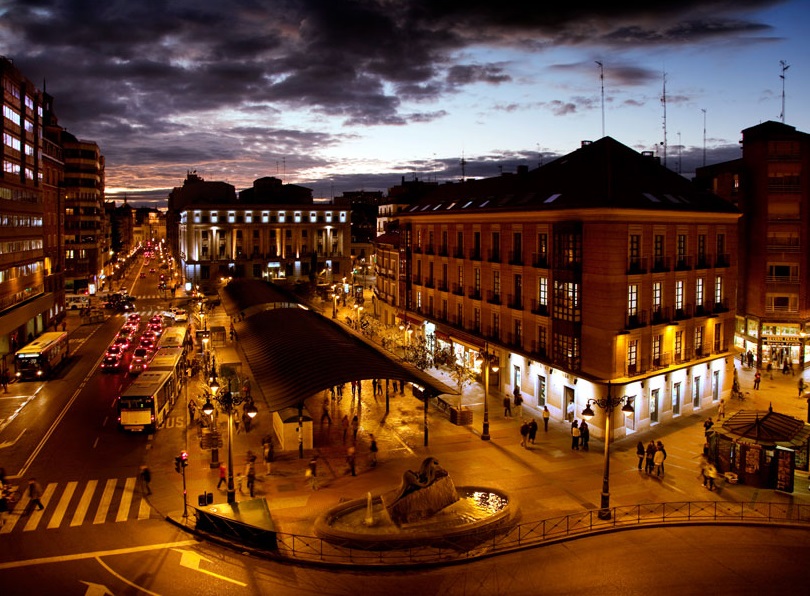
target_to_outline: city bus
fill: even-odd
[[[185,367],[185,349],[178,347],[167,348],[159,348],[153,357],[149,366],[149,370],[171,372],[178,386],[182,386]]]
[[[16,377],[21,380],[44,379],[50,377],[55,369],[66,360],[69,355],[69,347],[68,332],[46,332],[21,349],[17,351],[14,358],[15,362]]]
[[[176,325],[165,328],[158,342],[158,348],[182,348],[185,355],[188,344],[188,328],[185,326]]]
[[[155,371],[148,369],[139,375],[121,394],[118,399],[118,416],[119,430],[135,432],[152,432],[162,425],[179,392],[179,385],[170,371]]]

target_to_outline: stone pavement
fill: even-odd
[[[266,499],[278,532],[312,535],[316,517],[342,501],[361,498],[399,486],[404,470],[417,470],[424,457],[433,456],[448,470],[456,485],[475,485],[503,489],[520,505],[523,522],[599,508],[604,466],[604,442],[592,438],[589,451],[571,451],[569,423],[551,420],[547,434],[537,411],[524,407],[523,416],[537,416],[540,426],[535,444],[520,447],[519,418],[504,419],[502,409],[503,394],[491,390],[488,403],[491,441],[482,441],[483,389],[479,383],[466,388],[462,404],[473,410],[472,426],[456,426],[431,403],[426,419],[423,404],[406,389],[404,395],[389,389],[389,410],[386,416],[386,396],[373,397],[371,380],[364,380],[359,401],[353,398],[348,384],[341,400],[331,400],[329,391],[311,397],[306,403],[313,420],[315,448],[300,458],[297,449],[281,451],[276,440],[272,474],[266,476],[261,458],[261,438],[272,427],[271,414],[262,402],[260,388],[253,387],[259,411],[252,430],[234,435],[234,468],[240,473],[248,449],[258,455],[255,497]],[[716,407],[655,426],[612,443],[610,465],[610,506],[677,501],[701,501],[810,503],[807,472],[797,472],[794,494],[720,482],[717,492],[706,491],[697,476],[703,443],[703,421],[709,416],[716,420]],[[760,390],[753,390],[753,371],[744,368],[738,373],[746,400],[727,403],[726,417],[741,409],[767,409],[771,403],[776,411],[806,420],[807,402],[797,397],[797,377],[775,374],[773,379],[763,378]],[[668,455],[664,476],[660,479],[638,471],[634,445],[640,440],[646,444],[651,439],[664,441]],[[214,492],[214,502],[225,502],[225,490],[216,490],[217,471],[198,466],[188,471],[189,504],[196,504],[197,495],[205,491]],[[351,443],[351,430],[344,444],[340,418],[357,413],[361,423],[357,441],[356,477],[347,473],[346,450]],[[318,454],[317,490],[312,489],[304,476],[311,455]],[[176,505],[177,482],[164,486],[152,480],[158,503],[161,490]],[[370,466],[369,443],[373,433],[380,448],[377,467]],[[191,457],[198,462],[210,457],[210,453],[199,450],[195,441],[190,439]],[[211,314],[211,324],[229,324],[221,307]],[[323,398],[327,398],[332,425],[321,421]],[[429,371],[452,387],[454,383],[445,372]],[[243,372],[249,370],[237,345],[228,344],[241,359]],[[182,523],[181,512],[170,506],[170,517]],[[324,314],[330,317],[331,302],[324,303]],[[338,319],[343,321],[350,308],[342,309]],[[237,500],[249,499],[249,495],[237,493]],[[228,457],[223,448],[220,459]]]

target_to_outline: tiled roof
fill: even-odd
[[[416,204],[404,210],[403,215],[437,214],[446,211],[471,212],[478,210],[497,211],[553,210],[609,208],[614,209],[638,209],[656,211],[738,213],[737,209],[714,194],[698,189],[687,179],[661,165],[654,157],[641,154],[609,137],[604,137],[550,163],[528,172],[444,185]]]

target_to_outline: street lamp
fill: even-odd
[[[254,418],[257,414],[257,410],[250,397],[241,395],[235,396],[230,389],[230,377],[228,381],[228,391],[220,391],[220,387],[214,372],[210,383],[211,395],[203,406],[203,412],[209,416],[214,412],[214,407],[211,401],[212,399],[217,402],[228,417],[228,473],[227,496],[227,503],[231,504],[235,502],[235,490],[233,472],[233,461],[232,452],[233,448],[232,437],[232,419],[235,408],[246,401],[245,411],[250,418]]]
[[[601,506],[598,515],[599,519],[607,520],[611,518],[611,514],[609,500],[609,462],[611,435],[611,416],[613,411],[618,405],[622,404],[621,411],[627,416],[634,413],[634,409],[631,403],[632,397],[627,396],[619,397],[611,397],[611,385],[609,382],[607,396],[602,399],[589,399],[581,415],[583,419],[588,420],[594,417],[594,412],[590,406],[592,403],[605,411],[605,438],[603,483],[601,497]]]
[[[486,342],[484,352],[479,354],[482,372],[484,387],[484,413],[481,440],[487,441],[491,438],[489,432],[489,412],[488,408],[489,386],[489,376],[490,370],[496,373],[499,369],[496,356],[488,352],[488,344]]]
[[[337,284],[334,284],[331,286],[332,294],[333,307],[332,312],[332,318],[335,319],[337,318],[337,305],[338,299],[337,288]]]
[[[361,312],[364,308],[358,304],[356,304],[352,306],[356,311],[357,315],[356,316],[356,323],[355,328],[359,330],[360,326]]]

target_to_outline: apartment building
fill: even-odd
[[[484,351],[494,355],[501,368],[490,381],[506,394],[520,389],[528,408],[548,406],[554,418],[571,420],[593,399],[622,396],[635,412],[623,420],[614,419],[617,437],[711,406],[730,391],[733,374],[734,295],[737,285],[737,209],[713,194],[701,191],[681,176],[662,167],[651,154],[641,154],[606,136],[533,171],[522,168],[515,174],[445,185],[399,214],[405,275],[400,318],[407,318],[434,350],[449,350],[455,358],[475,367]],[[597,411],[593,432],[604,435],[604,412]]]
[[[64,293],[61,287],[62,265],[59,256],[59,220],[58,211],[62,161],[60,146],[44,138],[43,125],[47,118],[44,110],[51,108],[51,100],[23,75],[9,59],[0,57],[0,77],[2,81],[2,169],[0,181],[0,352],[3,369],[8,370],[10,363],[9,355],[53,324],[64,314],[63,299]]]
[[[270,177],[256,180],[252,188],[243,190],[238,197],[233,186],[220,182],[207,182],[195,173],[189,172],[182,187],[174,189],[170,195],[167,228],[170,246],[179,260],[186,282],[210,289],[228,277],[272,280],[277,283],[315,282],[328,285],[351,273],[351,254],[350,209],[313,202],[311,190]],[[178,234],[174,240],[175,225]]]

